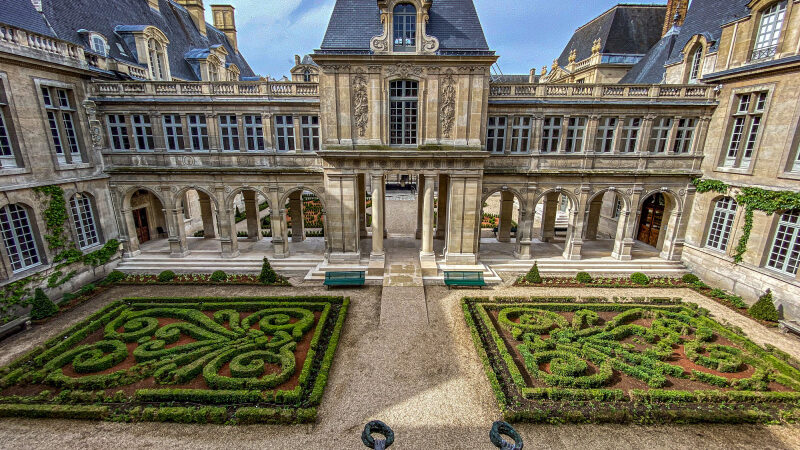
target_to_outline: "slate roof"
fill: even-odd
[[[601,53],[616,54],[643,55],[660,39],[666,12],[666,6],[658,5],[621,4],[613,7],[588,23],[577,29],[559,57],[558,62],[559,66],[566,67],[569,63],[569,54],[573,49],[577,50],[577,61],[581,61],[590,57],[594,41],[598,38],[602,39]]]
[[[491,75],[490,82],[495,83],[530,83],[530,75],[520,74],[508,74],[506,75]],[[535,75],[535,82],[538,82],[539,75]]]
[[[382,34],[379,9],[376,0],[337,0],[332,13],[320,50],[324,51],[359,52],[369,51],[371,38]],[[440,44],[440,52],[453,51],[477,51],[488,52],[489,48],[478,16],[472,0],[434,0],[429,11],[430,18],[426,28],[428,34],[437,38]]]
[[[678,36],[678,33],[670,33],[666,35],[635,65],[631,69],[619,82],[621,84],[658,84],[663,81],[665,73],[664,65],[672,51]]]
[[[54,34],[47,25],[42,16],[34,7],[30,0],[3,0],[0,10],[0,23],[2,23],[34,32],[40,34],[55,37]]]
[[[43,13],[55,32],[54,36],[90,49],[89,42],[77,31],[83,29],[102,34],[108,41],[109,57],[138,66],[135,56],[135,47],[124,39],[125,31],[133,31],[151,25],[164,32],[169,41],[167,52],[170,63],[170,71],[173,77],[189,80],[200,80],[199,75],[185,58],[187,52],[199,49],[207,49],[216,45],[223,45],[228,52],[226,64],[234,63],[239,68],[241,76],[249,77],[255,75],[242,55],[234,51],[224,33],[207,23],[207,38],[201,35],[185,8],[170,0],[159,0],[160,13],[152,9],[145,0],[43,0]],[[16,15],[5,6],[10,3],[15,8],[24,4],[31,5],[30,0],[3,0],[4,5],[0,10],[0,22],[5,22],[8,18]],[[25,25],[23,28],[40,32]]]

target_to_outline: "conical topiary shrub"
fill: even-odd
[[[278,276],[276,272],[272,268],[266,256],[265,258],[264,256],[261,272],[259,276],[259,281],[263,284],[275,284],[278,280]]]
[[[542,279],[540,275],[537,261],[534,264],[527,274],[526,273],[525,279],[528,283],[535,284],[542,284]]]
[[[767,290],[754,305],[749,308],[748,312],[753,318],[773,322],[777,322],[779,319],[779,314],[774,305],[771,291],[768,288]]]
[[[58,312],[58,306],[51,301],[41,288],[37,288],[35,291],[34,297],[31,303],[32,308],[30,314],[31,318],[35,320],[45,319],[52,316]]]

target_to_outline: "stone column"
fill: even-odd
[[[363,238],[369,237],[366,226],[366,176],[363,174],[358,174],[358,188],[359,222],[360,237]],[[373,215],[375,210],[373,205]]]
[[[190,253],[186,240],[185,228],[183,224],[183,208],[177,207],[175,208],[165,210],[167,222],[168,234],[168,240],[170,248],[170,257],[180,258],[184,257]]]
[[[325,174],[326,210],[326,218],[327,222],[326,233],[331,249],[327,260],[332,263],[357,263],[360,259],[360,242],[358,218],[357,192],[358,188],[356,174],[350,173],[336,173],[332,170]]]
[[[599,194],[599,199],[597,198],[592,201],[589,206],[589,210],[588,219],[586,224],[585,235],[585,240],[596,240],[600,218],[602,205],[602,200],[603,196]]]
[[[372,190],[372,244],[371,259],[376,258],[382,258],[384,254],[384,235],[381,231],[385,228],[384,217],[384,212],[385,208],[384,201],[384,178],[382,174],[372,174],[371,184]]]
[[[207,239],[215,238],[217,236],[216,229],[214,225],[212,205],[209,197],[205,194],[201,192],[198,192],[199,202],[200,203],[201,215],[203,226],[203,237]]]
[[[208,113],[210,114],[206,114],[206,118],[207,130],[209,138],[209,146],[208,151],[221,151],[220,133],[219,126],[219,118],[218,114],[214,113],[215,114]]]
[[[234,196],[230,198],[230,203],[226,203],[226,194],[224,188],[217,189],[217,201],[220,206],[218,213],[218,219],[221,249],[223,258],[234,258],[239,256],[238,243],[235,220]]]
[[[527,260],[532,258],[531,251],[531,244],[533,232],[533,223],[535,215],[535,192],[527,192],[520,205],[519,218],[517,233],[516,245],[514,254],[517,259]]]
[[[423,205],[423,192],[425,180],[425,175],[423,174],[418,175],[417,188],[417,225],[415,235],[415,239],[421,239],[422,235],[422,227]]]
[[[270,210],[270,219],[272,235],[272,243],[275,258],[287,258],[289,255],[288,234],[285,208],[279,206],[280,200],[280,196],[277,191],[270,191],[270,202],[273,206]]]
[[[639,216],[641,211],[639,208],[639,203],[641,199],[642,189],[638,187],[634,189],[630,199],[630,204],[626,206],[626,210],[621,213],[618,225],[618,229],[612,254],[612,257],[619,260],[632,260],[631,254],[634,243]],[[623,227],[623,234],[620,234],[619,227]]]
[[[477,175],[451,175],[448,211],[448,231],[446,237],[446,251],[445,256],[447,264],[460,265],[476,265],[479,239],[482,192],[481,176]]]
[[[251,190],[242,191],[245,206],[248,240],[254,241],[258,241],[261,237],[258,205],[256,199],[256,192]]]
[[[423,196],[422,227],[422,237],[421,256],[426,256],[431,257],[434,255],[433,246],[433,232],[434,222],[433,218],[434,186],[434,180],[433,176],[426,176],[424,185]]]
[[[292,223],[292,242],[301,242],[305,239],[304,232],[304,216],[302,196],[302,191],[298,190],[290,194],[289,201]]]
[[[513,193],[504,190],[501,194],[501,199],[499,219],[500,219],[497,241],[501,242],[510,242],[511,223],[513,214],[514,198]]]
[[[586,152],[597,152],[600,150],[596,148],[596,140],[600,117],[599,115],[594,114],[589,116],[586,129],[584,143],[584,148]]]
[[[138,255],[140,252],[139,244],[132,212],[132,209],[122,209],[121,212],[126,231],[127,236],[121,236],[121,240],[123,245],[123,249],[126,255],[130,257]]]
[[[589,187],[582,188],[578,200],[578,204],[573,207],[570,211],[570,217],[563,255],[566,260],[580,260],[583,240],[582,238],[585,220],[585,214],[587,206],[589,193]]]
[[[303,151],[302,140],[301,123],[301,116],[297,115],[292,115],[293,121],[294,138],[295,148],[294,147],[295,152],[300,153]],[[294,230],[293,235],[294,237]]]
[[[646,115],[643,120],[642,125],[637,144],[637,153],[644,154],[648,153],[649,143],[652,133],[653,124],[656,117],[655,115]]]
[[[534,115],[533,117],[530,149],[531,153],[539,153],[541,150],[541,142],[543,130],[544,115]]]
[[[556,220],[559,204],[559,192],[552,192],[545,195],[541,221],[541,227],[542,229],[541,234],[543,242],[552,242],[555,236],[555,228]]]
[[[439,175],[439,182],[437,206],[437,219],[435,239],[444,239],[445,237],[447,225],[447,205],[448,201],[449,179],[448,175]]]
[[[270,113],[262,113],[262,124],[263,128],[264,142],[265,150],[270,151],[274,151],[276,150],[273,137],[274,135],[273,129],[272,114]]]
[[[166,144],[164,135],[164,131],[162,119],[162,115],[157,113],[150,113],[149,116],[151,124],[151,130],[153,134],[153,138],[154,148],[150,150],[158,151],[161,150],[166,151]]]

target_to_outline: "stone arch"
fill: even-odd
[[[610,186],[591,193],[586,203],[582,234],[583,246],[588,247],[591,252],[602,253],[613,256],[619,242],[624,239],[627,222],[630,218],[631,198],[614,186]],[[610,215],[604,216],[602,213],[606,196],[609,192],[614,194]],[[616,209],[616,203],[619,199],[621,206],[618,215]],[[602,241],[607,242],[612,241],[608,247]]]
[[[527,212],[526,207],[526,197],[517,189],[506,186],[497,186],[488,189],[486,193],[482,195],[479,221],[482,223],[486,207],[483,206],[491,197],[497,194],[501,194],[501,200],[500,209],[498,212],[499,223],[496,237],[499,242],[509,242],[511,239],[510,235],[513,231],[515,235],[514,241],[518,243],[521,236],[520,230],[521,220]],[[509,193],[519,202],[518,215],[516,219],[518,229],[514,230],[512,225],[515,221],[513,210],[513,205],[510,213],[510,224],[503,224],[503,216],[502,197],[504,193]],[[482,234],[483,229],[478,230]],[[480,238],[479,240],[479,249],[480,247]]]
[[[306,185],[301,185],[286,189],[283,194],[279,199],[278,207],[282,208],[286,203],[290,195],[298,190],[303,191],[307,191],[311,192],[319,199],[322,204],[323,210],[324,212],[326,209],[326,201],[324,197],[321,193],[322,189],[317,187],[313,187]]]
[[[555,192],[563,195],[568,198],[570,205],[570,209],[577,209],[580,203],[578,197],[572,192],[565,188],[553,188],[547,189],[537,194],[537,196],[533,204],[536,205],[548,194]]]
[[[227,209],[233,209],[233,203],[237,195],[238,195],[245,191],[252,191],[259,195],[263,197],[267,203],[269,209],[273,209],[273,205],[268,192],[256,187],[247,185],[248,186],[241,186],[234,189],[229,193],[226,194],[224,200],[224,204],[223,206]]]
[[[634,233],[634,239],[654,247],[660,251],[661,257],[668,259],[673,259],[675,242],[681,218],[683,206],[679,195],[669,188],[661,188],[648,191],[641,196],[635,218],[637,227]],[[662,194],[664,201],[663,208],[659,206],[650,206],[652,197]],[[648,207],[648,211],[644,211],[644,207]]]
[[[168,197],[164,197],[159,191],[159,190],[155,188],[142,185],[136,185],[138,186],[133,186],[124,191],[122,198],[122,205],[123,209],[131,209],[131,199],[135,193],[141,190],[149,191],[152,194],[161,202],[163,207],[166,208],[172,205],[172,203],[167,201]]]
[[[328,228],[326,206],[325,198],[321,195],[322,189],[304,184],[288,187],[279,198],[277,207],[281,217],[280,230],[282,237],[281,241],[285,244],[284,249],[284,254],[289,255],[289,242],[300,242],[304,241],[306,237],[305,228],[305,214],[301,212],[299,218],[294,215],[296,211],[292,209],[292,227],[291,225],[292,236],[290,240],[288,236],[290,229],[287,218],[286,203],[292,201],[291,196],[299,192],[300,211],[303,211],[303,193],[307,191],[312,193],[319,201],[321,205],[321,210],[322,232],[325,243],[325,248],[328,249]],[[277,229],[273,228],[273,236]]]
[[[219,210],[219,205],[218,200],[215,194],[207,189],[203,187],[195,185],[190,185],[179,188],[172,197],[173,204],[177,205],[181,203],[183,199],[183,195],[190,190],[194,190],[202,193],[208,196],[213,203],[216,209]]]
[[[575,194],[567,188],[557,187],[548,188],[538,193],[533,204],[534,206],[533,214],[535,216],[539,203],[543,202],[542,214],[540,218],[540,222],[538,227],[534,224],[534,228],[538,229],[539,238],[544,242],[552,242],[556,239],[557,217],[559,206],[555,206],[556,210],[551,212],[547,206],[548,202],[548,195],[556,193],[566,197],[569,205],[568,208],[569,213],[567,219],[567,237],[569,237],[571,229],[573,225],[573,221],[571,216],[577,212],[580,205],[580,201],[576,194]]]
[[[128,240],[123,242],[128,253],[137,253],[141,244],[149,240],[161,238],[168,234],[168,224],[166,210],[172,207],[171,198],[166,197],[155,188],[142,185],[136,185],[124,190],[120,198],[121,206],[121,211],[124,216],[121,220]],[[156,204],[148,204],[140,208],[133,209],[132,199],[138,191],[144,191],[150,194],[160,204],[161,208]],[[139,210],[144,209],[144,214]]]

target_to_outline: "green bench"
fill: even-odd
[[[361,286],[365,284],[365,271],[339,271],[337,272],[325,272],[325,278],[324,285],[329,287],[332,286]]]
[[[449,289],[453,286],[477,286],[481,288],[487,284],[484,281],[482,272],[470,271],[444,271],[444,280]]]

